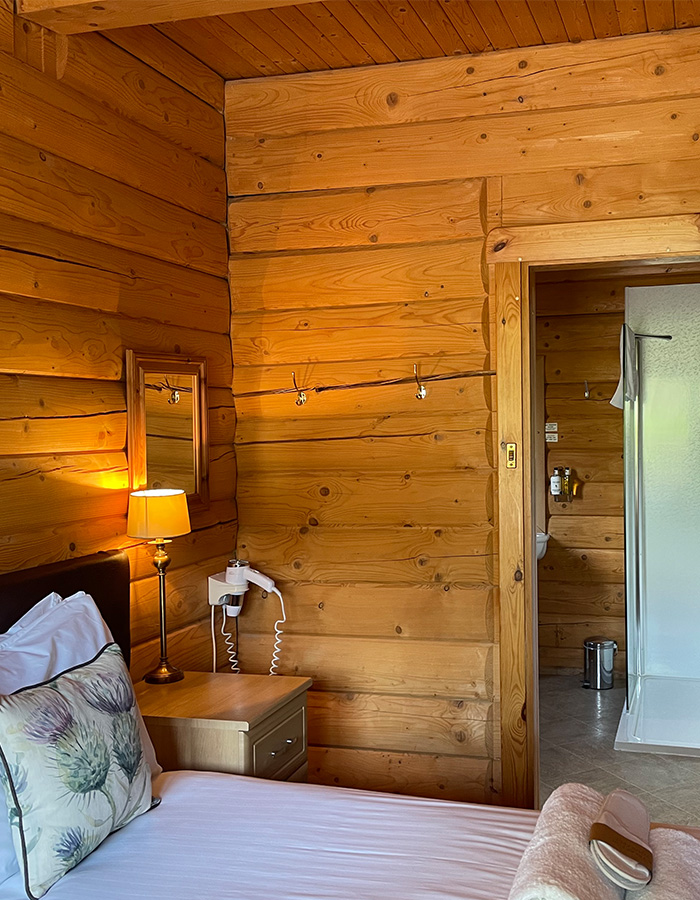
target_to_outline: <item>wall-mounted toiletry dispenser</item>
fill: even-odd
[[[571,471],[570,467],[561,467],[559,466],[554,468],[552,476],[550,478],[550,493],[556,502],[570,502],[576,493],[575,488],[575,479]]]

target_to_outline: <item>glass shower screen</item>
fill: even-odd
[[[700,386],[700,284],[685,284],[634,288],[626,290],[626,322],[636,334],[639,392],[636,400],[625,400],[625,526],[628,700],[615,743],[619,748],[700,754],[700,579],[697,572],[700,559]],[[670,342],[651,336],[672,335]]]

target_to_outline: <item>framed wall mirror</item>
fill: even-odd
[[[127,438],[130,484],[132,490],[142,489],[176,488],[185,490],[191,508],[208,505],[208,421],[206,359],[141,353],[127,349],[126,354],[127,386]]]

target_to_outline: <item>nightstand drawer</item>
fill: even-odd
[[[297,768],[306,759],[306,716],[304,707],[298,707],[265,734],[256,739],[251,740],[251,749],[253,764],[253,772],[254,776],[272,779]]]

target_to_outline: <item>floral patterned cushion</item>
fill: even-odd
[[[48,682],[0,697],[0,779],[4,785],[14,844],[29,898],[39,898],[62,876],[96,848],[112,832],[120,828],[151,807],[151,773],[142,749],[133,686],[122,655],[116,643],[107,644],[92,661],[64,672]]]

